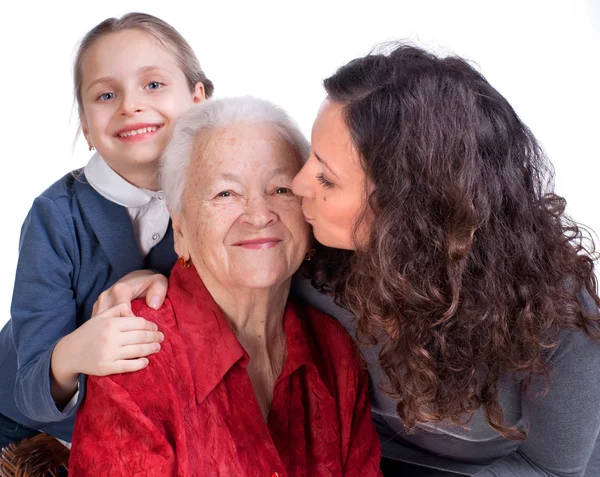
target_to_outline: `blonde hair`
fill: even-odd
[[[82,65],[85,54],[96,41],[106,35],[132,29],[138,30],[146,33],[159,42],[174,57],[185,76],[190,90],[194,91],[196,83],[201,82],[204,86],[206,98],[210,98],[214,90],[214,85],[207,77],[201,67],[198,59],[188,43],[177,30],[163,20],[148,14],[131,12],[119,18],[109,18],[101,22],[87,33],[80,42],[75,59],[73,72],[74,82],[74,97],[77,104],[79,119],[83,118],[83,109],[81,93],[82,79]]]
[[[310,153],[310,145],[299,129],[297,125],[283,109],[267,101],[249,96],[242,97],[214,99],[193,106],[178,119],[171,138],[162,155],[159,175],[161,186],[171,214],[176,214],[181,211],[183,194],[187,184],[188,170],[194,154],[194,147],[199,136],[204,133],[217,129],[232,127],[238,124],[263,124],[270,125],[289,144],[293,151],[300,167],[306,162]]]

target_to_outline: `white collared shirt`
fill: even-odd
[[[88,182],[100,195],[114,203],[126,207],[132,222],[136,241],[143,258],[147,255],[153,247],[161,241],[167,231],[169,220],[169,215],[162,191],[157,192],[137,187],[128,182],[112,169],[99,154],[95,153],[90,159],[85,168],[85,175]]]

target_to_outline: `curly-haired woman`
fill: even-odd
[[[600,428],[600,337],[593,255],[586,249],[580,229],[564,216],[565,200],[552,192],[552,170],[535,138],[506,100],[474,68],[458,57],[441,58],[417,48],[399,45],[388,54],[374,54],[349,62],[324,83],[328,95],[313,126],[311,157],[294,181],[294,192],[303,197],[303,211],[320,243],[339,250],[321,250],[312,283],[328,290],[358,317],[346,327],[358,329],[358,337],[378,344],[375,350],[363,346],[378,391],[373,401],[374,417],[384,436],[384,456],[478,476],[598,476],[600,449],[596,442]],[[383,462],[391,470],[396,464]]]
[[[506,100],[468,62],[456,57],[439,57],[413,46],[397,45],[387,54],[375,53],[348,63],[325,81],[327,96],[313,127],[311,156],[292,184],[294,192],[303,197],[303,212],[320,244],[311,281],[297,280],[294,292],[335,317],[357,338],[371,370],[373,416],[382,437],[385,476],[475,475],[479,477],[600,476],[600,332],[593,249],[578,226],[564,215],[565,200],[552,191],[552,169],[536,140]],[[150,295],[160,294],[160,283],[155,279]],[[341,309],[315,288],[334,296]]]

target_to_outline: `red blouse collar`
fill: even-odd
[[[195,385],[196,399],[199,404],[203,401],[236,363],[243,367],[247,366],[249,357],[231,329],[222,312],[206,288],[194,267],[185,268],[176,264],[171,273],[167,295],[172,304],[177,328],[185,344]],[[304,365],[313,366],[319,375],[316,363],[320,363],[320,358],[314,346],[312,337],[306,320],[303,319],[303,311],[292,299],[288,299],[283,321],[286,338],[287,354],[283,369],[277,380],[282,380]]]

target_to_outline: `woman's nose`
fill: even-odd
[[[292,182],[292,190],[294,194],[303,198],[314,198],[314,186],[311,182],[309,168],[310,170],[310,159],[302,168],[297,174],[294,178]]]
[[[278,217],[266,198],[262,197],[257,197],[247,200],[246,209],[244,216],[244,221],[248,224],[260,229],[268,227],[277,221]]]

